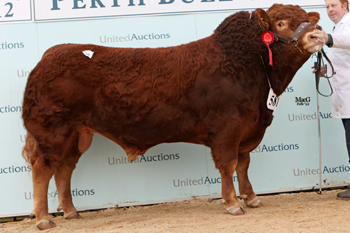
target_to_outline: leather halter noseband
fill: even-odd
[[[294,34],[287,38],[282,36],[275,33],[274,33],[276,41],[281,41],[288,44],[293,44],[291,43],[296,42],[295,46],[303,55],[304,53],[298,46],[298,41],[302,33],[309,27],[314,25],[309,22],[304,22],[302,23],[301,23]]]

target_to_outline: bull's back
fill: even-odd
[[[73,118],[85,123],[102,131],[112,128],[112,130],[126,132],[130,129],[130,134],[134,134],[137,127],[139,132],[146,128],[155,130],[149,134],[156,134],[157,126],[161,126],[171,132],[182,130],[180,125],[184,123],[187,125],[195,123],[189,120],[190,116],[182,111],[186,104],[185,95],[195,80],[197,71],[203,66],[203,60],[197,60],[191,51],[191,45],[186,45],[174,47],[153,49],[114,48],[92,45],[66,44],[55,46],[46,51],[41,60],[29,76],[23,103],[23,118],[25,122],[32,118],[37,122],[63,122]],[[82,53],[86,50],[94,51],[93,57],[89,58]],[[127,129],[123,129],[120,125],[126,125]],[[115,130],[112,125],[119,125]],[[170,126],[169,122],[175,123]]]

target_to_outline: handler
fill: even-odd
[[[323,30],[323,38],[315,34],[320,40],[325,40],[326,44],[329,48],[327,54],[334,67],[335,75],[330,79],[334,92],[331,98],[332,118],[341,118],[344,126],[346,139],[346,143],[350,162],[350,22],[349,5],[348,0],[325,0],[325,4],[329,18],[335,23],[332,33],[328,34]],[[350,189],[337,194],[337,198],[345,200],[350,200]],[[324,68],[320,70],[324,75]],[[315,74],[316,70],[313,71]]]

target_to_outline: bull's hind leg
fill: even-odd
[[[59,200],[59,204],[58,211],[63,210],[65,219],[77,219],[81,218],[73,204],[71,190],[71,178],[72,174],[81,155],[81,153],[75,152],[77,153],[72,153],[68,156],[64,158],[62,162],[59,166],[55,175],[55,179],[57,190]]]
[[[58,210],[64,210],[64,217],[67,219],[77,219],[81,218],[73,204],[71,190],[71,179],[73,171],[75,168],[77,163],[83,152],[87,150],[91,144],[92,140],[92,134],[87,130],[83,130],[73,134],[70,139],[69,144],[64,153],[64,156],[55,174],[55,180],[58,194],[59,202],[59,206]]]
[[[33,182],[34,202],[34,213],[37,219],[37,223],[36,226],[41,230],[55,227],[57,225],[52,221],[48,211],[48,198],[47,194],[50,180],[55,172],[55,168],[57,164],[55,162],[48,159],[49,158],[48,154],[43,152],[43,150],[38,146],[36,146],[32,153],[31,157],[32,175]]]
[[[238,180],[239,184],[240,196],[245,202],[247,206],[255,208],[257,207],[261,207],[263,203],[259,200],[254,192],[251,184],[248,177],[248,171],[250,160],[250,154],[248,153],[242,153],[244,154],[239,154],[237,167],[236,170]]]

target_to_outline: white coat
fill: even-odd
[[[333,46],[329,48],[327,54],[333,65],[336,73],[330,80],[332,86],[334,91],[333,95],[331,96],[332,110],[332,118],[350,118],[350,14],[349,12],[343,16],[343,17],[335,26],[334,30],[331,34],[333,38]],[[331,69],[328,65],[328,73]]]

